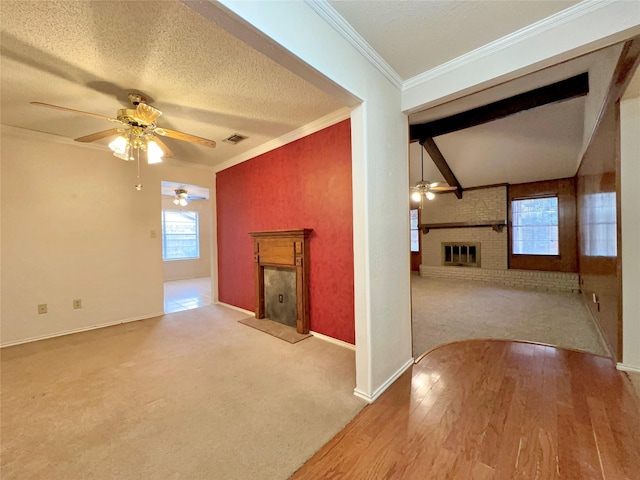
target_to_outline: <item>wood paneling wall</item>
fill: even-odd
[[[512,220],[511,203],[513,199],[541,196],[549,196],[554,195],[558,197],[559,219],[559,255],[555,256],[541,255],[513,255],[511,238],[509,242],[509,268],[514,269],[553,271],[564,272],[578,272],[576,222],[576,182],[574,178],[562,179],[509,185],[508,190],[508,221],[509,229],[511,233]]]
[[[620,236],[619,127],[619,107],[617,103],[608,107],[578,170],[577,179],[578,230],[579,236],[579,270],[582,294],[589,309],[596,320],[615,358],[620,361],[622,357],[622,339],[621,334],[622,318],[621,298],[622,294],[621,273]],[[592,215],[587,209],[591,208],[592,203],[585,201],[586,197],[600,193],[613,193],[616,197],[616,254],[607,256],[592,254],[587,246],[587,237],[598,238],[594,230],[598,226],[586,221]]]

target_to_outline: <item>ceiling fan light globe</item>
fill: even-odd
[[[419,192],[415,191],[411,194],[411,199],[417,202],[421,200],[421,195]]]
[[[164,152],[156,142],[152,140],[147,142],[146,151],[147,149],[147,158],[148,164],[154,164],[162,162],[162,157],[164,156]]]
[[[429,191],[425,193],[425,195],[428,200],[433,200],[435,198],[435,194]]]
[[[179,201],[180,206],[184,206],[183,207],[187,205],[187,203],[188,203],[186,199],[182,198]]]
[[[175,198],[173,201],[173,202],[175,205],[179,205],[180,201],[178,198]]]
[[[126,137],[121,135],[109,143],[109,148],[116,154],[124,154],[126,150],[128,145],[128,141]],[[123,157],[118,157],[121,158]]]
[[[112,154],[116,157],[126,161],[134,160],[134,158],[131,154],[131,150],[130,145],[126,145],[123,152],[115,152]]]

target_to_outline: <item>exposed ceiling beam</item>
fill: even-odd
[[[444,118],[420,124],[410,125],[410,135],[411,141],[419,141],[486,123],[498,119],[526,110],[545,105],[586,95],[589,91],[588,73],[583,73],[567,79],[479,107]]]
[[[458,199],[462,199],[462,188],[460,184],[446,161],[444,157],[432,138],[425,138],[421,143],[448,184],[453,187],[458,187],[454,192]]]
[[[613,76],[613,84],[608,92],[607,101],[616,102],[622,97],[636,70],[640,64],[640,35],[626,42],[624,46]]]

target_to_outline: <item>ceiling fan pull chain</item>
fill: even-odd
[[[136,190],[140,191],[142,189],[142,185],[140,179],[140,172],[139,149],[136,149],[137,165],[137,183],[135,186]]]

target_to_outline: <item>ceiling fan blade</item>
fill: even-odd
[[[179,140],[185,141],[212,148],[216,148],[216,142],[212,140],[207,139],[193,135],[173,130],[161,128],[157,128],[153,131],[160,135],[165,136]]]
[[[33,105],[45,107],[74,113],[92,117],[106,120],[119,123],[123,123],[116,119],[98,114],[91,113],[60,106],[45,103],[41,102],[29,102]]]
[[[434,192],[438,192],[453,191],[458,190],[458,187],[454,186],[430,186],[429,190]]]
[[[153,139],[158,145],[162,150],[166,158],[173,158],[174,156],[173,152],[167,147],[165,143],[160,140],[156,135]]]
[[[115,128],[107,130],[98,132],[85,136],[74,139],[76,141],[86,143],[92,142],[111,136],[116,135],[120,132]]]

